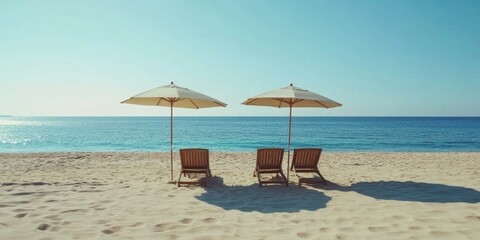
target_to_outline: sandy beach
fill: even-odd
[[[168,153],[62,153],[0,154],[0,239],[99,239],[110,238],[135,239],[480,239],[480,153],[323,153],[319,169],[329,181],[328,186],[318,185],[297,187],[297,177],[291,177],[292,184],[288,187],[274,185],[259,188],[253,175],[255,153],[220,153],[214,152],[210,154],[213,177],[207,181],[208,187],[179,187],[166,183],[169,179]],[[175,158],[175,176],[178,176],[178,154]]]

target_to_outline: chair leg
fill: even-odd
[[[179,175],[179,177],[177,183],[177,187],[181,186],[180,185],[180,181],[182,176],[182,170]]]
[[[210,175],[210,172],[208,168],[205,173],[206,174],[206,178],[210,177],[211,173]],[[205,178],[202,182],[205,188],[206,186],[207,188],[207,183]]]
[[[289,187],[288,186],[288,181],[286,177],[283,173],[284,172],[279,172],[278,174],[277,172],[277,177],[279,173],[281,175],[284,180],[285,178],[285,183],[286,181],[285,186]]]
[[[327,180],[323,177],[318,169],[317,170],[317,174],[321,177],[322,181],[325,186],[327,185]]]
[[[298,178],[299,182],[298,181],[298,186],[301,186],[301,180],[299,176],[298,177],[297,173],[294,168],[293,163],[292,166],[290,170],[291,171],[292,171],[294,175]]]
[[[257,178],[259,182],[259,187],[262,187],[262,182],[260,177],[260,173],[256,173]],[[254,173],[255,175],[255,172]]]

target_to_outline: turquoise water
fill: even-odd
[[[446,151],[480,151],[480,118],[406,117],[293,117],[292,147],[321,147],[328,151],[394,151],[398,152],[421,151],[441,152]],[[0,117],[0,152],[50,152],[73,151],[169,151],[170,132],[169,117]],[[257,148],[272,147],[287,147],[288,117],[174,117],[174,150],[193,147],[207,148],[213,151],[253,151]]]

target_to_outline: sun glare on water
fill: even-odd
[[[42,123],[35,121],[30,121],[12,120],[4,120],[0,119],[0,126],[38,126],[43,125]]]

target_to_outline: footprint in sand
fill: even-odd
[[[324,233],[331,231],[329,230],[331,229],[327,227],[323,227],[319,229],[319,232]]]
[[[39,230],[40,230],[44,231],[49,229],[50,227],[50,225],[48,224],[41,224],[36,228]]]
[[[183,218],[185,219],[181,219],[180,222],[180,223],[184,224],[188,224],[192,222],[194,220],[189,218]]]
[[[14,216],[17,218],[21,218],[25,217],[28,213],[21,213]]]
[[[423,229],[419,226],[410,226],[409,229],[412,230],[420,230]]]

